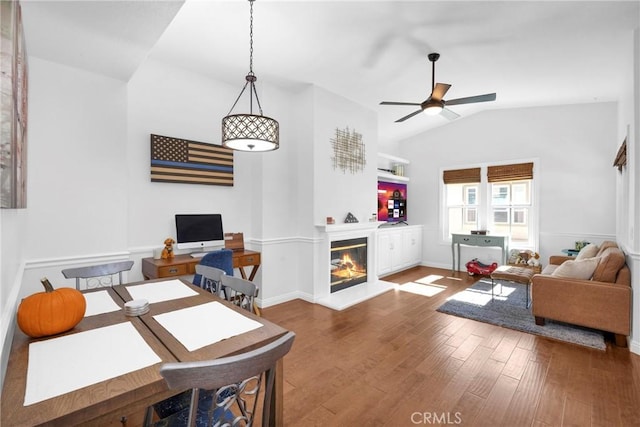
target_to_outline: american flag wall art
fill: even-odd
[[[217,145],[164,136],[151,134],[151,182],[164,182],[232,186],[233,186],[233,150]]]

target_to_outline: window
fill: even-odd
[[[451,230],[450,233],[469,233],[470,231],[478,228],[478,214],[477,210],[479,198],[481,177],[480,174],[480,168],[470,168],[468,169],[463,169],[444,171],[443,176],[443,182],[445,183],[446,215],[447,230]]]
[[[537,250],[536,225],[535,220],[537,209],[534,203],[533,190],[534,186],[533,171],[533,163],[523,163],[496,166],[484,166],[469,169],[449,170],[443,172],[443,198],[442,235],[444,240],[449,240],[451,234],[465,234],[477,229],[486,229],[491,234],[509,236],[511,247]]]
[[[497,234],[510,236],[512,245],[528,246],[531,236],[531,232],[527,221],[528,213],[531,208],[531,180],[516,180],[506,182],[490,183],[492,196],[491,201],[491,206],[493,222],[488,225],[489,230]]]

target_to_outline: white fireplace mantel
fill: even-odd
[[[320,224],[315,226],[319,229],[319,231],[327,233],[344,232],[363,230],[377,229],[381,224],[385,224],[385,222],[375,221],[370,222],[354,223],[332,224]]]
[[[341,310],[395,288],[395,284],[377,279],[377,228],[385,222],[373,221],[370,222],[335,224],[318,224],[315,229],[324,237],[316,247],[315,254],[316,265],[314,277],[314,302],[336,310]],[[329,273],[331,241],[365,236],[368,240],[367,263],[368,279],[366,283],[359,284],[333,293],[330,292],[330,278]]]

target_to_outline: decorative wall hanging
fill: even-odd
[[[233,186],[233,150],[217,145],[151,134],[151,182],[165,182]]]
[[[619,168],[617,169],[621,172],[623,167],[626,166],[626,138],[625,138],[617,153],[616,157],[614,161],[613,166]]]
[[[365,146],[362,140],[362,135],[354,131],[350,131],[348,127],[343,130],[336,128],[336,136],[330,140],[332,144],[334,154],[332,158],[334,169],[339,168],[344,172],[349,171],[355,173],[363,170],[366,163]]]
[[[1,84],[0,105],[2,126],[0,132],[0,208],[26,208],[26,180],[27,174],[26,163],[27,155],[26,151],[27,137],[27,73],[27,59],[21,15],[20,3],[16,1],[1,1],[1,28]]]

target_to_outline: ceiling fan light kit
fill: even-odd
[[[255,152],[272,151],[279,148],[279,125],[277,121],[269,117],[264,116],[262,110],[255,85],[257,78],[253,72],[253,4],[254,0],[249,0],[250,4],[250,57],[249,72],[245,78],[246,82],[244,86],[231,108],[227,116],[222,119],[222,145],[233,150]],[[247,88],[249,86],[249,99],[250,109],[249,114],[230,114]],[[259,110],[259,115],[253,114],[253,103],[254,97]]]
[[[430,116],[437,115],[441,113],[444,107],[444,102],[440,100],[440,101],[432,99],[432,100],[424,102],[421,106],[423,113]]]
[[[457,105],[493,101],[497,98],[495,93],[455,99],[447,101],[443,99],[451,85],[440,83],[435,84],[435,63],[441,56],[437,53],[431,53],[427,56],[432,65],[432,90],[430,95],[426,100],[421,103],[407,102],[394,102],[384,101],[379,104],[382,105],[421,106],[419,109],[395,121],[402,122],[422,112],[427,115],[441,115],[449,120],[457,119],[460,115],[445,107],[448,105]]]

